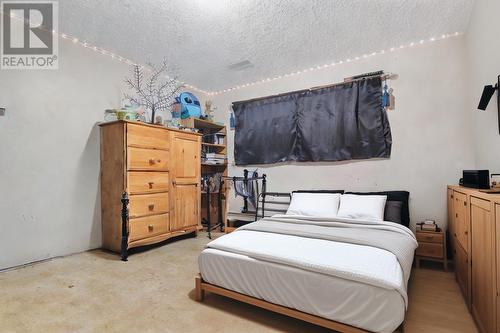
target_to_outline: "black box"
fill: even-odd
[[[481,189],[490,189],[490,183],[489,170],[463,170],[463,178],[460,179],[460,185],[465,187]]]

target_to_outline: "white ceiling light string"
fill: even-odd
[[[328,68],[346,63],[350,63],[354,61],[363,60],[378,55],[396,51],[397,50],[409,48],[462,35],[464,34],[460,32],[456,32],[452,34],[444,34],[439,37],[432,37],[428,39],[422,39],[416,42],[412,42],[398,46],[394,46],[384,50],[376,51],[358,56],[348,58],[337,61],[304,69],[255,81],[234,86],[234,87],[216,91],[207,91],[181,81],[178,82],[184,86],[184,87],[210,96],[218,95],[256,85],[256,84],[269,82],[283,78],[295,76],[300,74]],[[137,63],[127,58],[121,56],[113,52],[81,40],[75,36],[64,33],[62,33],[52,30],[52,33],[65,40],[71,41],[73,43],[100,54],[130,65],[136,65]],[[20,20],[24,20],[24,18],[11,14],[11,17]],[[142,65],[147,70],[151,71],[151,67]],[[0,13],[3,14],[3,13],[0,9]]]
[[[59,32],[55,30],[51,30],[52,34],[57,36],[57,37],[71,42],[74,44],[103,55],[108,56],[113,59],[130,65],[139,65],[145,68],[146,70],[151,71],[152,69],[148,66],[141,65],[128,58],[119,55],[113,52],[81,40],[75,36],[65,33]],[[183,87],[208,95],[212,93],[181,81],[178,81]],[[10,17],[14,19],[19,20],[24,22],[26,20],[22,17],[20,17],[11,13]],[[0,10],[0,14],[3,16],[4,12]]]
[[[364,54],[361,56],[357,56],[353,58],[349,58],[326,64],[308,68],[301,70],[296,71],[285,74],[267,78],[260,80],[235,86],[230,88],[212,92],[209,93],[211,96],[225,93],[241,89],[247,87],[255,85],[260,83],[264,83],[276,80],[285,77],[295,76],[300,74],[318,70],[328,68],[345,63],[349,63],[363,59],[364,59],[389,52],[394,52],[397,50],[409,48],[417,46],[434,42],[438,40],[442,40],[462,35],[464,34],[460,32],[456,32],[452,34],[444,34],[439,37],[432,37],[428,39],[422,39],[417,42],[412,42],[408,44],[404,44],[397,47],[392,47],[387,50],[382,50]]]

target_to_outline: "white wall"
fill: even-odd
[[[467,88],[469,93],[468,112],[473,113],[477,168],[484,169],[490,169],[490,173],[500,173],[500,137],[498,123],[496,93],[492,99],[486,111],[478,111],[477,108],[484,85],[495,84],[500,73],[500,25],[498,24],[500,11],[500,0],[476,0],[466,37],[467,45],[467,67],[468,71],[467,82]]]
[[[61,40],[59,70],[31,71],[0,71],[0,104],[7,109],[5,117],[0,118],[0,269],[33,261],[99,247],[101,242],[99,175],[99,129],[95,123],[103,120],[104,109],[120,105],[124,77],[128,74],[129,66]]]
[[[463,169],[475,167],[472,136],[470,128],[471,114],[466,106],[466,88],[464,37],[458,37],[375,56],[354,62],[249,87],[213,97],[218,109],[217,120],[228,122],[229,105],[233,101],[242,100],[341,81],[345,77],[380,69],[398,74],[400,78],[392,81],[396,99],[396,109],[388,112],[393,138],[392,157],[386,160],[371,160],[330,163],[292,163],[281,165],[258,166],[260,171],[268,175],[270,191],[289,191],[295,189],[327,188],[365,191],[376,190],[408,190],[411,194],[411,213],[413,223],[424,218],[434,218],[442,225],[446,222],[446,184],[456,184]],[[229,137],[230,164],[233,160],[233,130]],[[230,175],[242,174],[242,168],[231,166]],[[230,208],[237,211],[240,207],[238,201],[232,198]]]
[[[36,71],[0,71],[0,105],[7,108],[6,116],[0,118],[0,269],[52,257],[101,247],[100,197],[99,182],[100,158],[100,135],[97,123],[103,121],[104,109],[121,106],[125,77],[129,75],[129,66],[63,40],[60,44],[60,70]]]
[[[216,119],[227,121],[230,102],[340,81],[346,76],[381,69],[399,74],[399,79],[392,81],[396,97],[396,110],[388,111],[394,143],[391,159],[330,163],[294,163],[277,166],[260,166],[260,171],[269,174],[270,190],[285,191],[300,188],[342,188],[352,190],[373,190],[406,189],[411,192],[411,214],[414,222],[423,218],[434,218],[443,223],[445,219],[445,185],[457,182],[462,169],[470,168],[481,167],[500,170],[498,152],[500,137],[497,133],[496,106],[493,102],[486,114],[474,111],[483,85],[492,83],[499,72],[500,54],[493,16],[499,4],[492,0],[484,0],[477,3],[466,44],[464,38],[455,38],[358,61],[242,89],[212,98],[218,108]],[[127,65],[63,41],[60,45],[60,69],[56,71],[0,71],[0,106],[7,106],[6,116],[0,118],[0,269],[38,260],[99,247],[101,243],[99,176],[99,131],[96,123],[103,120],[103,110],[120,104],[124,77],[129,74]],[[241,168],[231,167],[230,174],[241,174]],[[232,209],[239,208],[233,199]],[[471,69],[468,74],[465,69],[468,63]],[[232,155],[231,131],[229,149]],[[471,123],[476,123],[474,133]]]

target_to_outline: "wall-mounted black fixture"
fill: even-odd
[[[0,116],[4,116],[5,114],[6,109],[4,107],[0,107]]]
[[[493,85],[488,85],[484,87],[483,91],[478,107],[479,110],[486,110],[487,107],[490,101],[496,90],[498,90],[500,86],[500,74],[497,79],[497,82],[494,87]],[[500,94],[497,94],[497,104],[498,114],[499,134],[500,132]]]

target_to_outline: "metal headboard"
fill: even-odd
[[[262,192],[259,196],[257,201],[257,205],[255,213],[255,220],[266,217],[271,216],[278,213],[286,213],[291,200],[291,193],[287,192]]]

